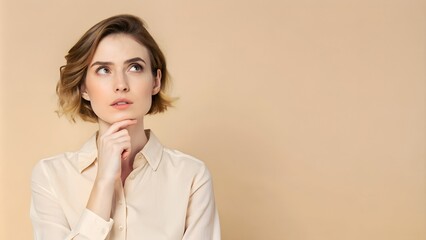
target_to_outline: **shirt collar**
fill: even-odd
[[[152,131],[148,129],[149,130],[145,130],[145,132],[148,138],[148,141],[140,152],[141,152],[154,171],[156,171],[157,170],[161,160],[162,159],[163,149],[164,148]]]
[[[147,142],[143,148],[135,157],[133,165],[134,169],[140,166],[144,165],[146,160],[151,167],[155,171],[157,170],[162,157],[163,149],[164,148],[157,138],[151,130],[147,129],[145,133],[148,139]],[[83,145],[78,154],[78,169],[80,173],[81,173],[90,166],[95,163],[98,154],[96,142],[97,132]]]
[[[97,133],[92,135],[88,141],[84,144],[78,153],[78,166],[77,166],[80,173],[94,163],[97,158],[97,148],[96,143]]]

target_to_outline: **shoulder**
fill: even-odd
[[[174,149],[164,148],[163,153],[163,158],[177,166],[180,166],[190,168],[198,169],[202,168],[206,168],[206,167],[205,163],[201,160],[195,157],[190,155]]]
[[[201,160],[195,157],[177,150],[165,148],[163,150],[162,162],[168,167],[175,169],[175,171],[185,173],[183,174],[189,175],[193,178],[200,179],[200,178],[207,179],[211,178],[209,170],[205,163]]]
[[[160,142],[152,131],[148,130],[149,140],[142,151],[143,151],[144,155],[148,161],[155,171],[159,170],[159,172],[164,174],[164,176],[167,176],[171,179],[179,179],[179,181],[188,181],[190,182],[202,180],[203,181],[209,181],[211,177],[208,168],[204,162],[195,157],[180,151],[166,147],[160,143]]]
[[[97,154],[96,141],[94,135],[77,151],[71,152],[66,152],[43,159],[37,162],[32,171],[32,178],[33,180],[43,176],[53,176],[64,177],[70,174],[78,173],[84,168],[90,165],[96,158]]]
[[[200,168],[205,167],[205,163],[201,160],[195,157],[190,155],[174,149],[164,148],[163,151],[164,154],[163,157],[176,164],[179,164],[184,165],[189,167]]]
[[[66,152],[61,154],[60,154],[39,160],[34,166],[32,170],[32,181],[36,181],[50,176],[53,174],[57,174],[62,173],[68,169],[75,169],[77,165],[76,163],[78,158],[78,152]]]

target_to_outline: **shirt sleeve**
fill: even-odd
[[[87,209],[83,210],[79,220],[75,227],[71,229],[56,195],[49,184],[49,178],[46,170],[41,162],[34,167],[31,180],[31,198],[30,215],[34,231],[34,240],[72,240],[102,240],[106,239],[113,225],[113,220],[107,221]]]
[[[204,165],[200,172],[195,176],[189,201],[186,222],[186,227],[183,240],[221,240],[220,230],[219,217],[215,204],[213,188],[210,172]]]

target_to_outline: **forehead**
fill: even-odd
[[[139,57],[143,59],[147,64],[150,61],[148,49],[143,45],[134,39],[131,35],[125,34],[111,34],[102,39],[96,48],[95,53],[91,61],[91,63],[98,61],[106,61],[116,63],[120,63],[132,58]]]

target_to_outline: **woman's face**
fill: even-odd
[[[152,100],[152,95],[159,93],[161,81],[161,71],[157,70],[157,76],[153,76],[151,69],[151,64],[149,54],[147,48],[136,41],[130,35],[120,34],[113,34],[106,37],[100,42],[96,50],[93,58],[88,67],[86,78],[81,90],[83,98],[90,101],[93,110],[98,117],[99,124],[103,122],[109,124],[128,119],[136,119],[143,122],[143,118],[150,109]]]

